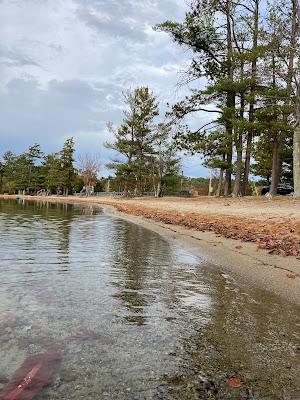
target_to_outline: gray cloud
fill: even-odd
[[[109,15],[99,15],[87,9],[81,8],[78,12],[81,19],[89,26],[96,29],[101,36],[113,36],[116,38],[126,40],[131,40],[137,42],[142,42],[146,40],[147,36],[142,29],[141,25],[137,24],[136,21],[127,21],[124,19],[119,20]]]
[[[78,14],[81,19],[89,26],[95,29],[101,34],[106,34],[118,39],[128,40],[132,40],[136,42],[143,42],[150,38],[146,32],[148,28],[156,24],[169,17],[176,18],[183,11],[182,2],[177,3],[175,0],[154,1],[156,0],[125,0],[121,1],[117,0],[83,0],[75,0],[79,5]]]
[[[6,46],[0,46],[0,66],[1,70],[0,95],[0,154],[9,149],[18,152],[24,151],[31,143],[39,142],[46,152],[57,151],[67,137],[74,136],[79,153],[95,152],[100,153],[104,164],[112,155],[102,147],[103,142],[110,139],[106,127],[107,121],[112,121],[117,125],[121,122],[123,105],[122,91],[140,85],[148,85],[155,92],[165,110],[165,104],[183,96],[184,93],[177,93],[178,70],[182,68],[188,55],[170,41],[167,35],[153,31],[152,26],[167,19],[180,19],[184,16],[185,2],[181,0],[23,0],[16,1],[0,0],[0,34]],[[187,173],[195,174],[192,167]]]
[[[105,125],[105,116],[109,117],[114,114],[110,109],[108,94],[112,95],[117,92],[117,88],[107,85],[101,88],[100,84],[96,82],[96,87],[84,81],[79,80],[59,81],[54,80],[50,81],[46,89],[41,88],[36,80],[14,79],[8,84],[5,92],[0,96],[2,106],[0,110],[1,131],[5,133],[1,138],[2,145],[6,143],[7,145],[22,138],[28,143],[28,138],[43,141],[45,145],[49,139],[59,139],[60,137],[75,136],[82,132],[100,132],[101,128]],[[12,114],[14,114],[14,123],[12,124]]]

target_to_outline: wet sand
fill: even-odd
[[[215,265],[234,274],[236,278],[246,279],[249,284],[275,293],[296,304],[300,304],[300,259],[295,256],[284,256],[270,253],[266,250],[256,248],[258,244],[238,239],[225,237],[212,231],[201,231],[174,224],[167,224],[151,218],[151,214],[146,214],[147,218],[143,217],[141,210],[158,210],[162,213],[179,212],[195,215],[203,215],[207,218],[216,216],[228,218],[233,217],[243,221],[245,225],[254,221],[273,230],[287,228],[292,224],[297,228],[300,223],[300,201],[286,198],[277,198],[273,200],[251,198],[237,199],[183,199],[173,198],[155,199],[151,198],[141,199],[97,198],[87,198],[71,197],[65,198],[57,196],[41,197],[29,196],[25,199],[39,201],[48,201],[99,205],[108,213],[114,214],[134,223],[141,225],[156,232],[186,248],[194,254]],[[141,215],[131,215],[131,209],[136,212],[137,206]],[[293,229],[293,237],[297,239],[298,231]],[[117,211],[124,207],[125,212]],[[14,196],[5,196],[10,199]]]

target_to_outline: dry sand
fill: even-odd
[[[180,246],[184,245],[190,251],[214,265],[228,271],[239,279],[247,280],[249,284],[274,292],[292,302],[300,304],[300,266],[299,253],[295,256],[283,256],[286,252],[280,248],[280,242],[278,254],[270,253],[270,247],[266,250],[258,249],[257,243],[245,241],[248,234],[253,234],[254,240],[266,241],[266,236],[269,241],[274,237],[285,237],[285,246],[292,241],[299,252],[300,234],[300,200],[289,198],[278,198],[270,200],[263,198],[239,198],[235,199],[219,198],[198,198],[194,199],[168,198],[157,199],[149,198],[136,198],[132,199],[95,197],[89,198],[70,197],[66,198],[55,196],[45,198],[28,196],[30,200],[78,203],[101,205],[106,212],[114,214],[152,230],[162,235],[169,240],[176,241]],[[196,220],[200,221],[201,230],[185,226],[185,219],[190,222]],[[176,224],[178,215],[180,223]],[[13,196],[0,196],[5,197],[13,198]],[[211,222],[207,228],[207,221]]]

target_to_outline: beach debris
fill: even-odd
[[[51,379],[54,372],[56,363],[62,358],[62,352],[54,351],[56,352],[47,352],[29,356],[15,373],[11,379],[0,392],[0,400],[31,400],[46,386],[51,382]]]
[[[296,275],[291,273],[287,273],[286,276],[291,279],[296,279]]]
[[[235,377],[232,377],[227,380],[227,385],[232,388],[240,388],[242,384],[240,379]]]

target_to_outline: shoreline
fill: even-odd
[[[149,217],[145,218],[144,216],[130,214],[130,209],[125,212],[120,210],[120,205],[127,201],[122,199],[88,198],[72,197],[66,198],[55,196],[39,197],[41,196],[25,196],[24,199],[30,201],[47,201],[57,203],[78,204],[96,206],[101,207],[107,214],[119,217],[132,223],[137,224],[157,233],[166,239],[184,247],[190,252],[204,261],[216,266],[224,271],[230,272],[237,280],[241,279],[249,284],[276,294],[295,304],[300,304],[300,261],[295,257],[284,257],[274,254],[270,254],[265,250],[258,250],[256,243],[229,238],[218,235],[212,231],[204,231],[189,228],[179,225],[160,222]],[[0,195],[0,199],[17,199],[21,196],[13,195]]]

